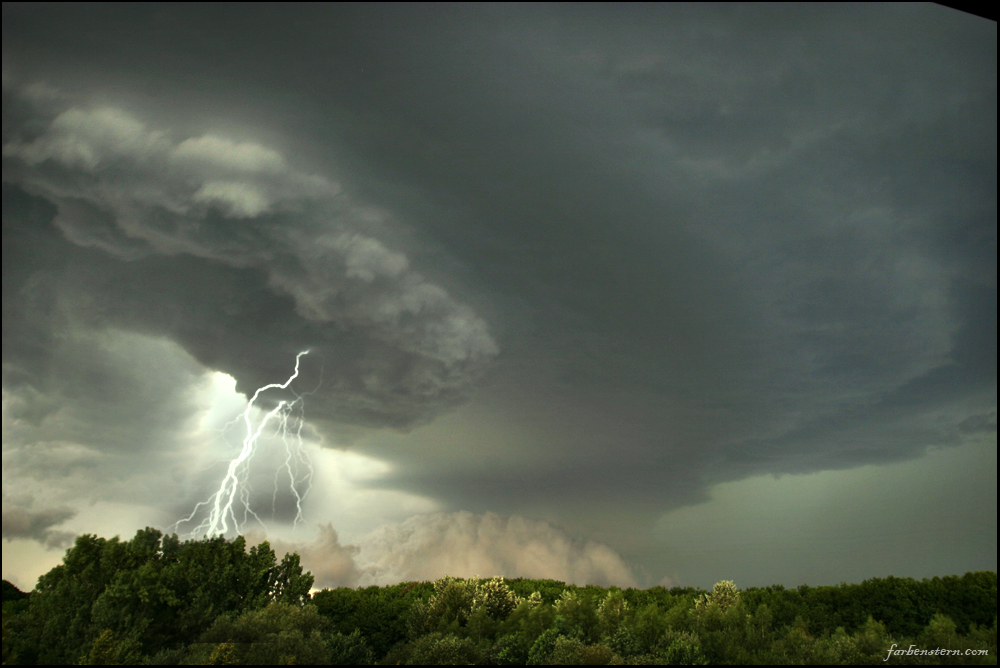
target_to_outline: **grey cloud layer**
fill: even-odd
[[[50,119],[32,118],[30,130],[9,129],[4,147],[5,177],[56,205],[55,225],[76,246],[98,249],[125,262],[104,262],[109,271],[89,278],[112,283],[162,262],[155,258],[175,258],[205,285],[190,291],[191,276],[160,288],[158,296],[113,294],[90,283],[91,301],[123,327],[136,327],[177,337],[201,361],[237,376],[241,388],[258,384],[263,375],[252,358],[312,347],[327,358],[325,388],[320,390],[342,420],[403,425],[426,419],[444,404],[460,400],[498,350],[483,319],[412,269],[405,255],[358,231],[376,213],[348,202],[335,184],[320,176],[295,171],[279,153],[261,145],[208,135],[176,141],[116,108],[68,108]],[[261,292],[272,293],[266,301],[281,307],[258,314],[271,320],[262,332],[238,332],[240,314],[259,305]],[[199,319],[165,328],[142,299],[161,301],[155,308],[176,309]],[[335,341],[347,339],[347,357]],[[293,300],[287,307],[279,298],[284,294]]]
[[[84,387],[116,384],[98,355],[73,372],[74,330],[112,327],[175,339],[203,365],[236,375],[243,391],[285,377],[295,353],[310,346],[323,366],[322,392],[309,407],[322,432],[341,422],[405,427],[423,423],[466,398],[492,359],[494,372],[477,392],[479,413],[426,436],[358,440],[396,466],[378,485],[410,489],[454,509],[563,517],[562,525],[635,535],[664,509],[703,500],[710,483],[758,474],[840,469],[917,457],[930,446],[952,446],[996,431],[996,34],[994,25],[934,5],[399,6],[388,12],[362,5],[299,7],[293,17],[272,6],[249,6],[237,18],[224,6],[58,10],[5,7],[5,65],[39,83],[4,92],[4,384],[25,421],[50,414]],[[451,523],[502,540],[532,533],[480,520]],[[412,235],[399,234],[382,209],[402,213]],[[302,387],[315,387],[320,371],[306,364]],[[482,561],[501,569],[507,557],[491,553]],[[229,139],[214,126],[241,128]],[[44,457],[70,456],[53,445]]]
[[[365,22],[348,55],[328,54],[348,72],[358,52],[369,76],[334,85],[340,105],[360,110],[347,140],[357,152],[412,189],[430,191],[440,206],[421,221],[487,285],[527,303],[531,328],[508,346],[528,369],[496,394],[530,394],[519,406],[527,413],[546,413],[545,456],[561,452],[551,469],[533,457],[531,471],[468,471],[469,464],[402,452],[401,485],[479,508],[548,496],[594,497],[585,481],[601,480],[608,496],[693,501],[708,481],[772,472],[843,468],[918,456],[927,446],[961,443],[963,421],[995,406],[996,242],[996,41],[992,26],[938,7],[780,8],[729,5],[709,8],[653,6],[512,9],[506,6],[408,14]],[[524,493],[525,480],[548,479],[551,486]],[[415,24],[427,39],[406,39]],[[386,194],[405,202],[406,190]]]
[[[466,512],[418,515],[401,523],[386,525],[359,539],[358,545],[340,545],[337,534],[331,526],[321,527],[319,538],[311,543],[291,543],[270,540],[274,549],[299,552],[304,566],[314,573],[317,587],[382,585],[408,581],[429,581],[448,575],[456,577],[506,577],[549,578],[581,585],[595,584],[625,587],[636,585],[635,575],[620,555],[606,545],[597,542],[575,539],[548,523],[517,516],[501,516],[494,513],[475,514]]]
[[[34,510],[13,503],[5,497],[2,515],[2,537],[7,540],[20,539],[33,539],[50,548],[60,548],[65,547],[73,541],[74,534],[52,528],[75,516],[77,512],[65,507]]]

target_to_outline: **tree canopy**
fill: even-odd
[[[624,589],[574,585],[552,580],[443,577],[437,581],[323,590],[310,597],[313,575],[303,571],[297,554],[287,554],[279,561],[267,542],[248,548],[243,537],[185,541],[148,528],[126,541],[81,535],[59,565],[41,577],[30,594],[3,583],[3,663],[158,664],[476,664],[499,665],[580,664],[866,664],[959,662],[996,663],[996,573],[981,572],[923,580],[889,577],[853,584],[789,589],[779,586],[741,590],[731,581],[718,582],[710,593],[695,588]],[[948,652],[952,655],[890,655],[890,650],[911,647]]]
[[[302,572],[297,553],[287,555],[279,562],[267,541],[247,549],[243,536],[229,542],[223,536],[182,542],[174,535],[165,535],[153,528],[145,528],[128,541],[81,535],[67,552],[62,563],[41,577],[31,597],[29,608],[15,619],[13,649],[20,661],[56,664],[74,663],[87,654],[95,641],[107,630],[113,637],[134,643],[142,654],[150,655],[191,641],[207,630],[220,615],[257,611],[276,601],[299,605],[308,602],[314,576]]]

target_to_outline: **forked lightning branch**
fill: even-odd
[[[193,522],[207,509],[207,516],[191,531],[191,535],[213,536],[226,534],[230,529],[239,532],[251,516],[263,525],[262,520],[251,506],[248,480],[250,465],[262,435],[266,433],[269,424],[275,424],[285,449],[284,464],[276,471],[274,500],[277,494],[279,476],[284,471],[288,475],[291,491],[296,503],[295,525],[303,521],[302,504],[311,486],[312,472],[311,462],[303,446],[302,431],[304,420],[304,396],[309,393],[299,394],[292,390],[295,400],[282,400],[254,426],[252,417],[255,403],[262,394],[269,390],[288,390],[299,374],[301,359],[309,350],[297,353],[294,372],[284,383],[269,384],[257,389],[249,401],[243,414],[245,434],[239,454],[229,462],[226,473],[217,490],[209,499],[198,503],[190,515],[178,521],[175,527]],[[306,472],[300,477],[299,473],[300,465]]]

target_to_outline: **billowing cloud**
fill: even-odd
[[[138,489],[163,527],[185,515],[218,484],[218,462],[231,455],[219,430],[257,387],[287,378],[298,351],[311,350],[292,389],[304,395],[310,447],[323,445],[305,521],[333,523],[351,547],[326,537],[330,582],[413,576],[427,558],[429,577],[454,568],[526,570],[528,563],[496,546],[552,533],[515,517],[545,518],[570,533],[600,538],[650,577],[708,586],[732,573],[711,573],[694,551],[687,564],[650,542],[657,516],[710,499],[711,485],[758,476],[876,468],[996,441],[996,25],[934,4],[807,8],[734,5],[537,6],[513,13],[500,4],[373,11],[363,4],[303,7],[293,22],[268,5],[242,7],[238,23],[227,6],[40,7],[6,3],[3,10],[3,295],[4,485],[54,507],[80,511],[67,525],[90,531],[94,495],[128,518]],[[928,546],[926,566],[903,569],[888,558],[854,554],[860,573],[926,576],[996,566],[995,536],[977,526],[969,543]],[[522,551],[547,555],[535,574],[612,573],[614,560],[563,536]],[[296,499],[272,495],[273,463],[262,457],[253,499],[283,537]],[[346,474],[334,452],[347,448],[378,463],[376,477]],[[506,520],[428,516],[369,534],[375,526],[425,512],[499,512]],[[918,509],[903,479],[884,491],[885,504]],[[782,497],[806,524],[818,490]],[[197,389],[215,372],[237,382],[223,392]],[[995,479],[968,484],[995,498]],[[955,520],[939,518],[927,524],[930,536]],[[198,417],[218,397],[213,421]]]
[[[148,132],[143,124],[122,111],[110,107],[90,111],[72,108],[55,117],[44,134],[27,144],[16,141],[3,145],[3,157],[18,157],[30,165],[35,166],[50,160],[66,168],[92,173],[100,167],[123,161],[134,164],[140,163],[163,151],[168,145],[163,132]]]
[[[961,432],[973,434],[995,432],[997,431],[997,411],[992,411],[988,413],[975,415],[967,418],[958,424],[958,428]]]
[[[35,540],[50,548],[60,548],[72,543],[74,536],[72,532],[60,531],[53,528],[74,517],[77,513],[68,507],[57,507],[34,510],[11,503],[5,498],[2,513],[2,535],[5,540],[22,539],[28,539]]]
[[[415,516],[401,523],[382,526],[361,540],[358,560],[365,574],[362,581],[381,584],[410,580],[434,580],[447,574],[457,577],[490,576],[548,578],[580,584],[635,586],[635,578],[629,567],[615,551],[605,545],[591,541],[575,540],[547,522],[516,516],[505,517],[494,513],[474,514],[466,511]]]
[[[5,331],[5,371],[16,366],[29,375],[40,373],[24,357],[27,350],[7,345],[7,331],[13,344],[31,319],[48,318],[49,333],[67,320],[94,328],[112,326],[166,336],[182,344],[199,361],[237,377],[241,390],[270,382],[280,369],[278,361],[308,347],[324,365],[313,370],[318,398],[339,421],[402,426],[425,420],[464,397],[499,350],[483,319],[439,285],[424,279],[404,253],[363,232],[372,214],[343,195],[339,185],[321,176],[295,170],[278,151],[256,143],[234,141],[211,134],[176,141],[168,131],[152,129],[122,109],[72,106],[58,113],[34,109],[35,116],[8,130],[3,149],[5,179],[56,206],[52,220],[63,238],[33,236],[38,251],[71,259],[45,272],[25,265],[21,284],[4,291],[18,307]],[[5,229],[18,223],[45,227],[49,222],[42,206],[30,222],[24,220],[30,206],[15,190],[5,191]],[[40,283],[49,294],[61,294],[56,303],[30,304],[24,287]],[[90,248],[108,255],[98,271],[80,254]],[[152,279],[159,295],[141,294]]]
[[[106,475],[128,469],[131,456],[143,451],[154,455],[174,449],[190,418],[196,417],[199,409],[190,391],[203,383],[200,366],[174,343],[162,338],[114,330],[95,332],[84,329],[63,333],[44,357],[24,357],[27,368],[4,362],[3,428],[5,463],[26,475],[67,476],[73,469],[100,467]],[[45,363],[53,365],[56,371],[35,375],[31,367]],[[140,468],[149,463],[134,463]]]
[[[362,574],[355,561],[359,550],[357,546],[340,544],[338,534],[331,524],[320,526],[318,537],[311,543],[292,542],[280,539],[268,538],[261,532],[248,532],[246,538],[252,544],[258,544],[266,538],[278,556],[293,552],[297,553],[300,557],[303,569],[313,573],[315,589],[356,586]]]
[[[209,135],[184,140],[171,151],[170,159],[180,162],[200,163],[210,169],[214,167],[224,171],[250,173],[264,173],[279,174],[289,169],[283,157],[277,152],[257,144],[247,142],[237,143],[224,138]]]
[[[217,203],[223,205],[226,209],[227,215],[239,218],[252,218],[266,212],[270,209],[270,202],[266,196],[251,185],[239,182],[226,182],[212,181],[204,183],[192,197],[193,201],[201,203]]]
[[[276,553],[297,552],[305,569],[314,573],[316,587],[385,585],[405,581],[432,581],[447,575],[466,578],[480,576],[547,578],[582,585],[588,584],[636,586],[636,576],[619,554],[606,545],[588,540],[575,539],[548,523],[519,516],[503,516],[493,513],[454,512],[416,515],[402,522],[386,524],[359,538],[356,545],[341,545],[332,525],[321,526],[319,536],[311,543],[268,539]],[[266,536],[254,533],[247,535],[250,542],[259,543]]]

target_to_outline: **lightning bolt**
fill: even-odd
[[[255,429],[251,419],[253,405],[263,392],[273,389],[287,389],[298,376],[301,358],[310,352],[306,350],[297,354],[294,372],[284,383],[274,383],[258,388],[250,399],[242,416],[246,429],[241,451],[230,463],[218,490],[207,500],[198,503],[190,515],[174,523],[174,527],[193,521],[203,507],[209,507],[208,516],[190,533],[209,537],[226,534],[231,527],[238,531],[251,515],[259,522],[264,523],[250,505],[249,464],[262,434],[269,421],[277,421],[286,453],[284,463],[275,473],[275,487],[272,499],[272,513],[276,503],[279,477],[283,470],[289,477],[291,491],[296,500],[297,514],[292,526],[303,522],[302,504],[311,487],[312,471],[311,462],[303,446],[302,436],[304,396],[316,391],[300,394],[291,389],[296,398],[292,401],[283,400],[267,413]],[[237,518],[237,511],[242,509],[242,523]],[[299,489],[304,483],[305,489],[300,493]],[[300,475],[300,469],[305,469],[305,473]],[[238,421],[238,416],[230,425]]]

